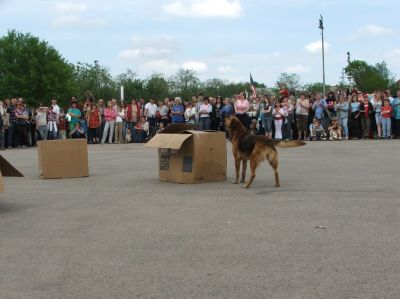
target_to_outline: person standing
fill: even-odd
[[[58,119],[59,115],[55,112],[53,106],[50,106],[48,111],[47,116],[48,135],[48,139],[51,140],[57,140],[58,138],[58,128],[57,123],[58,125]]]
[[[131,99],[131,104],[127,105],[126,112],[126,131],[130,130],[131,134],[131,140],[135,140],[134,139],[135,126],[138,121],[140,121],[141,114],[140,113],[140,107],[135,98]]]
[[[381,111],[382,115],[382,120],[383,138],[386,139],[390,139],[391,137],[391,122],[392,108],[390,103],[390,99],[385,99],[384,102],[384,106],[383,106]]]
[[[185,109],[181,103],[181,99],[180,97],[176,97],[173,105],[171,108],[172,123],[184,123],[184,115]]]
[[[274,120],[275,130],[275,134],[274,139],[277,140],[282,140],[282,128],[283,122],[286,116],[286,112],[281,106],[279,102],[275,102],[275,107],[272,114],[273,114]]]
[[[285,118],[285,124],[283,132],[283,138],[285,138],[285,140],[291,140],[292,138],[292,124],[294,117],[293,112],[294,108],[293,104],[290,103],[288,98],[285,97],[283,100],[282,105],[282,107],[285,112],[286,117]]]
[[[69,123],[69,132],[73,131],[76,127],[75,125],[76,123],[80,123],[80,119],[82,115],[81,111],[77,107],[77,103],[78,102],[74,101],[72,103],[71,101],[71,106],[68,110],[67,112],[67,116]]]
[[[15,115],[17,128],[16,131],[17,134],[16,143],[18,147],[26,147],[28,143],[27,136],[28,122],[29,116],[22,102],[18,102],[16,107],[15,110]]]
[[[100,142],[100,138],[99,131],[101,124],[101,117],[99,109],[97,107],[96,103],[92,103],[89,116],[88,119],[89,128],[89,132],[90,138],[89,143],[93,143],[97,144]]]
[[[204,97],[202,103],[201,107],[200,105],[199,118],[199,129],[200,131],[211,130],[211,119],[210,115],[212,111],[212,106],[209,101],[209,99],[208,97]]]
[[[384,100],[384,96],[382,92],[377,92],[375,95],[373,103],[373,107],[375,112],[375,118],[378,134],[378,138],[382,138],[382,113],[381,115]]]
[[[3,150],[5,149],[5,145],[4,130],[4,121],[6,117],[6,109],[3,102],[4,101],[0,101],[0,149]]]
[[[397,92],[397,96],[393,101],[393,105],[392,103],[393,109],[393,113],[395,121],[395,125],[396,133],[395,137],[398,138],[400,137],[400,90],[398,91]]]
[[[265,96],[264,101],[265,102],[261,103],[260,110],[262,124],[265,134],[265,135],[268,139],[272,139],[272,127],[273,117],[272,113],[273,111],[273,107],[270,102],[269,96]]]
[[[8,148],[12,148],[15,144],[16,138],[16,132],[17,126],[16,122],[15,111],[17,103],[17,99],[12,97],[10,105],[8,106],[6,110],[9,116],[8,136],[7,137],[7,146]]]
[[[302,93],[296,103],[297,126],[298,132],[298,140],[302,140],[302,132],[303,134],[303,140],[306,140],[307,136],[307,127],[308,117],[310,105],[309,101],[306,97],[304,93]]]
[[[144,115],[149,123],[149,127],[153,129],[153,130],[155,134],[156,124],[156,116],[158,108],[153,98],[150,98],[150,100],[144,107]]]
[[[58,116],[60,113],[60,108],[57,103],[57,100],[56,99],[52,99],[51,102],[52,108],[53,106],[53,110]]]
[[[234,103],[235,113],[237,117],[245,127],[247,130],[249,127],[249,119],[248,112],[250,108],[250,104],[248,100],[246,99],[245,98],[243,93],[240,93],[238,100]]]
[[[39,105],[41,106],[37,109],[36,122],[36,128],[39,134],[40,140],[47,140],[48,138],[47,116],[48,108],[46,107],[42,107],[42,105]]]
[[[356,95],[351,96],[350,110],[351,108],[350,121],[350,135],[352,139],[356,138],[360,139],[361,138],[360,133],[360,114],[361,116],[360,109],[360,104],[358,100]]]
[[[343,130],[345,140],[346,139],[348,139],[349,135],[348,125],[349,109],[350,109],[348,101],[346,99],[345,95],[341,94],[340,96],[339,94],[339,100],[336,104],[335,106],[335,110],[339,123]]]
[[[115,119],[116,121],[117,114],[115,110],[112,106],[112,105],[111,101],[107,101],[107,106],[104,110],[104,116],[106,121],[103,133],[101,144],[104,144],[108,135],[109,139],[109,143],[112,144],[113,142],[113,136],[115,124]]]
[[[122,107],[119,107],[119,111],[117,113],[115,124],[115,143],[122,143],[123,141],[123,123],[125,116]]]
[[[194,126],[195,124],[195,106],[194,108],[191,102],[189,102],[188,104],[187,102],[187,107],[186,107],[184,115],[185,119],[185,123],[188,125],[190,125]]]
[[[369,100],[368,94],[364,94],[361,102],[360,103],[360,110],[361,114],[360,117],[362,133],[362,136],[365,140],[365,138],[369,138],[370,134],[371,122],[370,120],[373,115],[373,107]]]

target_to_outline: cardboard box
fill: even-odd
[[[6,177],[23,177],[22,173],[20,172],[12,165],[1,155],[0,156],[0,192],[4,192],[4,185],[3,176]]]
[[[38,150],[39,172],[40,177],[44,179],[65,178],[76,178],[89,176],[87,141],[86,139],[71,139],[67,140],[60,140],[38,141]]]
[[[158,148],[159,178],[162,181],[189,184],[219,181],[226,181],[227,163],[227,155],[225,133],[212,131],[206,132],[189,130],[185,125],[170,125],[164,130],[152,138],[145,146],[151,148]]]

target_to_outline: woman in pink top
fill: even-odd
[[[108,134],[109,136],[109,141],[110,145],[112,143],[114,130],[116,117],[117,117],[117,112],[113,107],[111,102],[109,101],[107,104],[107,108],[104,109],[104,117],[106,122],[105,125],[102,138],[101,144],[104,144],[107,137]]]
[[[238,118],[247,129],[249,126],[249,119],[248,112],[250,108],[250,105],[247,99],[245,99],[243,93],[240,93],[239,98],[235,103],[235,105],[234,106],[236,115]]]

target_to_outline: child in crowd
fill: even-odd
[[[86,139],[86,137],[83,130],[80,125],[80,122],[76,122],[78,123],[75,123],[75,127],[70,133],[70,138],[73,139],[82,139],[80,138]]]
[[[313,122],[310,126],[310,140],[315,141],[326,140],[327,138],[326,132],[321,124],[320,120],[316,119],[315,118]]]
[[[391,137],[391,121],[392,109],[389,98],[384,100],[384,105],[381,110],[382,120],[382,126],[383,136],[381,136],[385,139],[390,139]]]
[[[339,124],[337,120],[338,119],[333,119],[332,122],[331,127],[330,125],[328,129],[330,137],[329,140],[331,141],[342,140],[342,129]]]
[[[127,128],[126,133],[125,139],[125,143],[131,143],[132,139],[132,132],[130,128]]]

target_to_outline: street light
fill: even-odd
[[[325,98],[326,87],[325,82],[325,66],[324,43],[324,30],[323,17],[324,16],[320,15],[319,24],[319,29],[321,29],[322,41],[322,55],[323,73],[323,94]]]

